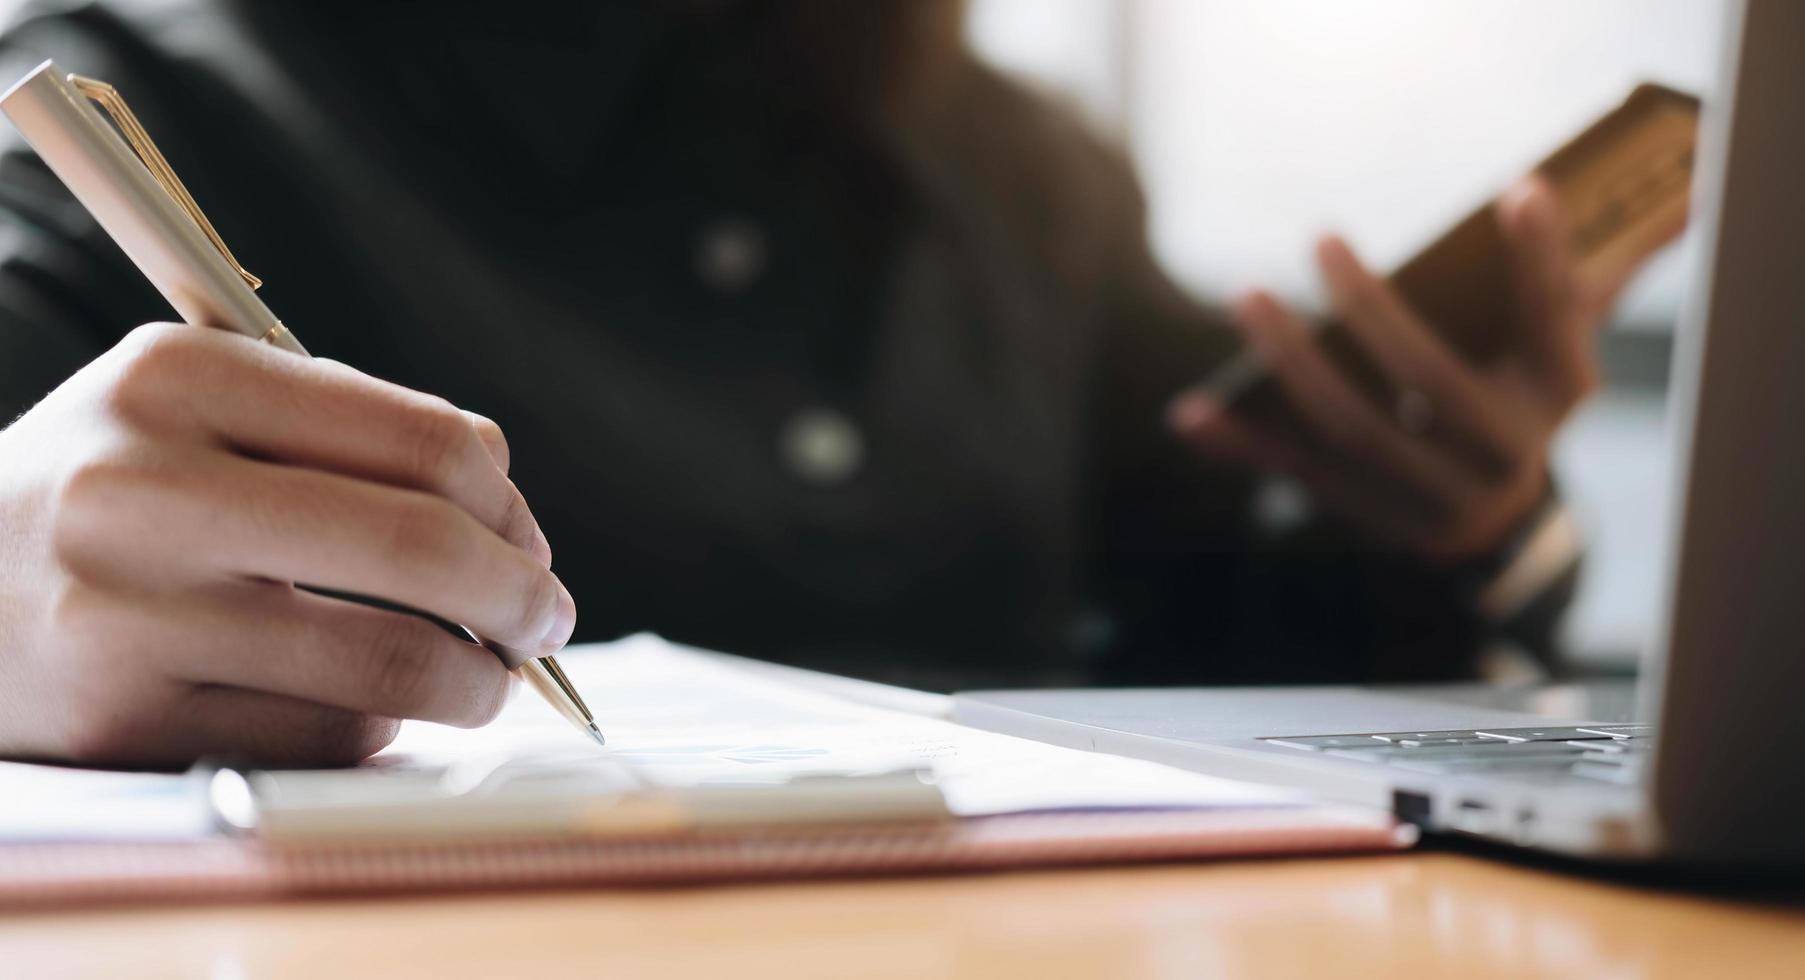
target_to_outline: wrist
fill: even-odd
[[[1506,623],[1534,604],[1537,599],[1568,576],[1581,556],[1582,542],[1576,521],[1549,481],[1540,500],[1493,551],[1466,563],[1458,572],[1468,601],[1475,614],[1492,623]]]

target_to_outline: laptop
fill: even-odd
[[[955,697],[955,719],[969,725],[1076,747],[1139,757],[1215,774],[1301,788],[1323,797],[1387,807],[1423,828],[1593,859],[1729,866],[1805,864],[1805,180],[1805,57],[1805,2],[1748,0],[1727,5],[1726,49],[1717,92],[1703,119],[1691,216],[1705,237],[1679,330],[1669,408],[1676,450],[1674,494],[1655,641],[1634,691],[1574,686],[1505,692],[1477,685],[972,692]]]

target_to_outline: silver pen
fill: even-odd
[[[0,97],[0,107],[38,154],[187,323],[227,329],[304,357],[308,351],[255,294],[262,282],[240,265],[114,88],[103,82],[63,73],[46,60]],[[600,745],[605,741],[590,711],[553,657],[529,659],[519,670],[523,678],[560,713]],[[105,110],[118,128],[109,125],[95,105]]]

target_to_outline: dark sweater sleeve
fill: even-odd
[[[0,420],[9,423],[139,322],[170,315],[136,270],[30,152],[10,148],[0,158]]]
[[[6,425],[138,323],[173,317],[173,313],[107,235],[8,123],[0,123],[0,425]],[[11,81],[54,52],[61,59],[76,56],[85,66],[110,64],[95,36],[67,17],[38,17],[12,26],[0,39],[0,75]]]

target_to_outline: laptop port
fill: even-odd
[[[1423,794],[1401,790],[1393,790],[1393,811],[1395,816],[1404,821],[1419,826],[1426,827],[1430,825],[1432,816],[1432,806],[1431,799]]]
[[[1463,799],[1459,803],[1451,818],[1454,829],[1470,834],[1481,835],[1492,833],[1496,828],[1496,813],[1491,805],[1479,800]]]
[[[1514,839],[1517,844],[1527,846],[1533,844],[1536,839],[1536,814],[1534,810],[1529,808],[1524,808],[1517,811],[1514,832]]]

